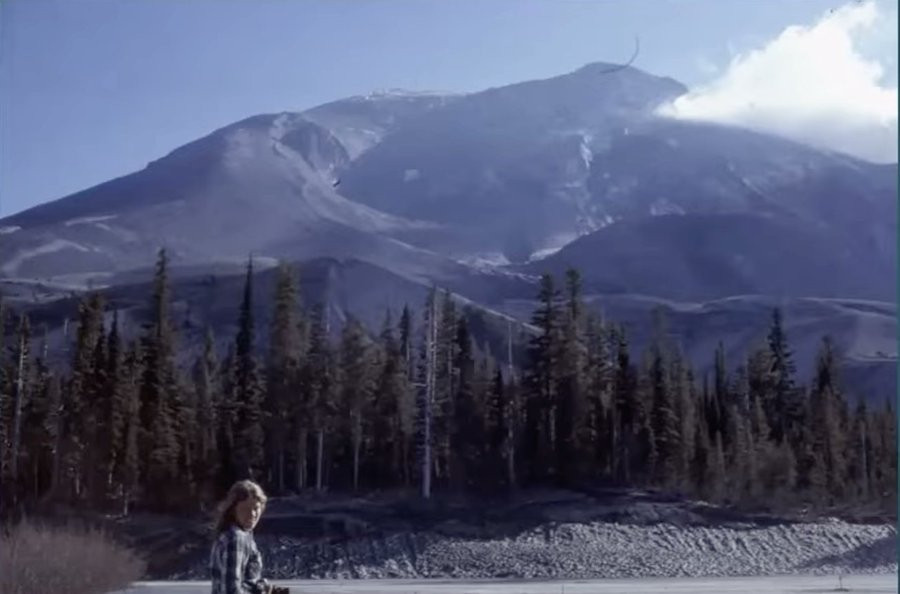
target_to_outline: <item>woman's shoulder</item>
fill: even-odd
[[[249,533],[234,525],[233,525],[220,532],[216,538],[216,543],[225,543],[233,541],[243,542],[247,541],[250,537]]]

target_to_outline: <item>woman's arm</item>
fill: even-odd
[[[268,581],[262,578],[262,559],[252,534],[245,534],[243,539],[246,545],[246,562],[244,582],[246,589],[253,594],[270,594],[271,588]]]
[[[224,581],[226,594],[244,594],[245,590],[242,584],[242,577],[246,559],[245,548],[242,544],[241,540],[236,532],[229,532],[224,562]]]

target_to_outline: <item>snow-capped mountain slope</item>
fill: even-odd
[[[394,90],[378,92],[327,103],[304,112],[304,117],[330,131],[341,143],[351,159],[356,159],[366,151],[379,143],[388,133],[429,112],[457,100],[461,95],[446,93],[427,93]]]
[[[895,295],[897,167],[872,164],[741,129],[662,119],[655,108],[687,90],[677,82],[631,69],[595,63],[567,75],[460,95],[385,92],[333,102],[304,112],[254,116],[179,148],[140,171],[0,221],[0,275],[8,278],[104,275],[150,265],[157,247],[166,246],[178,265],[243,260],[249,255],[294,259],[318,257],[361,258],[407,276],[439,282],[475,276],[475,268],[505,274],[542,272],[575,265],[599,290],[633,290],[686,299],[704,299],[739,292],[774,292],[788,296],[850,296],[890,300]],[[676,278],[660,284],[657,268]]]
[[[342,197],[334,188],[340,170],[351,161],[346,150],[330,131],[296,113],[253,117],[217,131],[154,162],[145,169],[5,219],[3,226],[12,230],[0,236],[0,271],[5,276],[54,276],[66,273],[105,273],[147,265],[158,247],[167,246],[175,261],[184,263],[243,258],[252,253],[279,257],[327,255],[358,255],[347,246],[354,242],[396,251],[396,242],[385,235],[400,229],[427,229],[435,225],[389,215]]]
[[[678,83],[629,69],[612,72],[600,65],[592,65],[568,75],[472,94],[421,117],[393,133],[354,162],[343,178],[343,192],[353,199],[396,215],[435,221],[454,228],[457,236],[415,234],[410,240],[465,257],[500,252],[511,262],[523,262],[551,252],[579,236],[618,222],[665,214],[759,214],[821,227],[825,233],[869,243],[881,261],[893,250],[896,236],[895,216],[896,166],[876,165],[743,129],[668,120],[655,115],[655,107],[685,90]]]

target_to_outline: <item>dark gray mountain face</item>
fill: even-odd
[[[808,298],[783,299],[766,296],[737,296],[703,302],[688,302],[633,295],[594,294],[586,298],[587,307],[596,314],[622,325],[638,363],[656,331],[653,320],[655,311],[663,311],[666,331],[694,366],[698,380],[706,373],[713,373],[714,353],[719,343],[723,344],[727,366],[732,369],[745,364],[751,351],[765,346],[773,308],[782,307],[786,332],[796,365],[799,382],[808,383],[814,375],[817,354],[824,336],[830,335],[837,346],[842,363],[841,380],[851,397],[882,401],[897,393],[897,377],[896,304],[863,300]],[[507,300],[496,309],[515,317],[526,317],[538,306],[533,300]]]
[[[712,369],[714,352],[720,340],[725,348],[727,365],[732,369],[745,362],[749,353],[764,343],[774,306],[784,308],[785,327],[798,369],[799,379],[806,383],[813,375],[816,353],[825,334],[832,336],[841,354],[843,382],[852,398],[881,399],[897,392],[896,304],[846,299],[782,299],[758,296],[742,296],[704,302],[683,302],[650,297],[605,294],[586,296],[587,307],[595,313],[624,326],[636,363],[640,360],[654,333],[654,310],[661,309],[665,314],[668,331],[694,365],[698,379]],[[294,264],[299,281],[301,304],[327,303],[328,315],[336,334],[349,315],[361,320],[373,334],[379,332],[389,310],[396,324],[403,306],[408,306],[419,326],[430,283],[414,281],[363,261],[322,258]],[[172,312],[182,363],[188,365],[201,350],[206,327],[212,328],[223,354],[237,333],[238,310],[245,277],[239,266],[217,267],[212,273],[200,274],[193,268],[172,268]],[[528,320],[537,304],[532,299],[516,297],[534,293],[534,285],[498,285],[494,277],[474,275],[453,290],[481,290],[477,302],[458,295],[458,306],[465,314],[477,346],[502,360],[506,357],[508,319]],[[109,308],[118,310],[121,328],[127,338],[135,337],[150,315],[150,270],[117,278],[117,285],[106,291]],[[78,296],[57,295],[57,300],[23,305],[35,329],[47,328],[50,353],[65,357],[62,340],[63,320],[76,316]],[[254,283],[254,302],[258,349],[265,350],[275,284],[275,270],[264,261],[257,261]],[[513,326],[514,360],[525,361],[525,344],[533,332],[528,326]],[[14,287],[0,283],[0,290],[9,295]],[[492,286],[499,291],[490,294],[483,288]]]
[[[351,283],[360,294],[347,303],[347,312],[385,310],[379,283],[411,283],[410,300],[434,282],[487,311],[513,299],[531,299],[537,274],[578,267],[590,292],[641,300],[635,294],[694,303],[740,295],[768,295],[789,306],[802,298],[896,299],[897,165],[876,165],[747,130],[659,118],[655,108],[687,90],[675,80],[596,63],[564,76],[502,87],[468,95],[385,93],[336,101],[304,112],[254,116],[216,131],[149,164],[145,169],[0,220],[0,290],[19,301],[48,300],[86,288],[145,282],[158,248],[165,246],[184,280],[205,278],[214,270],[239,270],[251,252],[259,261],[328,259],[362,263],[386,274]],[[358,263],[349,276],[364,276]]]
[[[623,221],[580,238],[547,258],[522,267],[525,272],[561,274],[571,266],[583,271],[585,286],[592,291],[654,295],[676,299],[715,299],[729,296],[758,294],[782,297],[841,297],[893,299],[896,259],[893,252],[872,244],[873,237],[846,235],[831,226],[809,224],[792,217],[779,217],[751,214],[669,214]]]

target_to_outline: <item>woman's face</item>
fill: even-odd
[[[235,518],[238,524],[245,530],[253,530],[259,521],[263,508],[262,502],[252,496],[236,504],[235,511]]]

